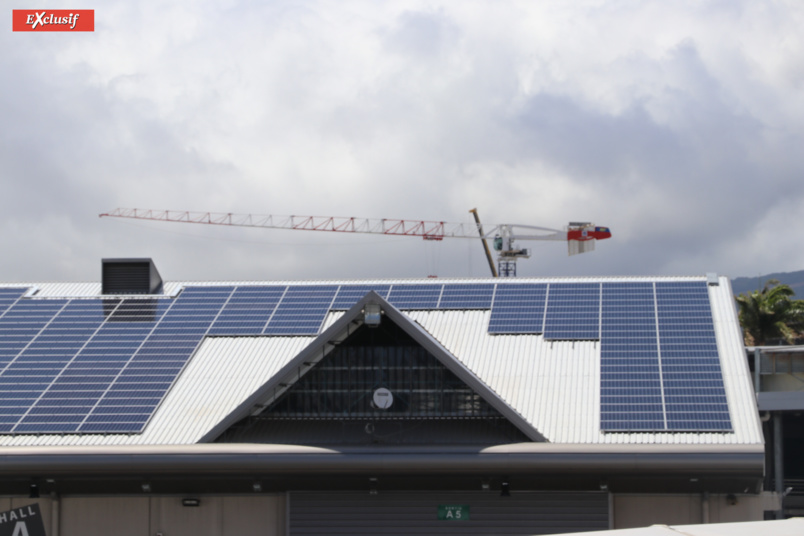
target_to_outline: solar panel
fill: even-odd
[[[20,301],[9,307],[0,319],[0,334],[2,334],[2,344],[0,344],[0,368],[0,374],[31,342],[50,321],[64,306],[68,302],[64,300],[32,301]]]
[[[0,288],[0,319],[4,314],[13,304],[17,302],[20,298],[29,289],[19,288]]]
[[[547,284],[497,284],[490,317],[488,332],[495,334],[518,333],[543,333],[545,304],[547,289]]]
[[[333,303],[338,287],[331,285],[313,285],[309,286],[289,286],[263,332],[267,335],[314,335],[318,333],[325,317]]]
[[[600,311],[601,289],[600,283],[550,283],[547,294],[547,310],[545,316],[544,339],[563,340],[597,340],[600,336]]]
[[[491,309],[494,292],[494,285],[490,284],[446,284],[444,286],[440,301],[438,305],[438,309]]]
[[[222,310],[209,331],[209,335],[253,335],[260,334],[267,324],[275,310],[287,287],[282,286],[278,287],[238,287]]]
[[[441,295],[443,285],[434,285],[412,284],[410,285],[393,285],[390,291],[388,300],[391,304],[400,309],[417,310],[436,309]]]
[[[346,310],[350,308],[372,290],[384,299],[386,299],[390,290],[391,285],[341,285],[332,306],[332,310]]]

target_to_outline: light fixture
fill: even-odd
[[[39,498],[40,496],[38,484],[34,483],[30,485],[29,492],[29,498]]]
[[[370,478],[369,479],[369,494],[372,495],[378,495],[378,490],[377,485],[378,479],[374,477]]]
[[[146,482],[144,483],[142,483],[141,488],[144,493],[150,493],[151,491],[151,487],[150,483]]]
[[[363,317],[364,322],[368,327],[373,328],[379,326],[381,322],[381,316],[382,312],[379,304],[371,303],[366,303],[363,309]]]
[[[262,492],[262,487],[261,482],[257,481],[255,481],[252,486],[254,492],[257,493]]]
[[[510,497],[510,487],[509,483],[507,479],[506,479],[502,481],[501,486],[501,491],[500,496],[505,497]]]
[[[182,505],[185,507],[199,507],[200,505],[200,499],[196,498],[186,498],[182,499]]]
[[[606,479],[601,479],[599,483],[599,487],[601,491],[608,491],[608,483]]]
[[[481,489],[484,491],[489,491],[490,489],[490,480],[485,479],[481,481]]]

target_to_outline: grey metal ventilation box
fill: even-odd
[[[163,286],[162,279],[151,258],[128,258],[126,259],[102,259],[102,294],[107,295],[132,294],[158,294],[162,292]]]

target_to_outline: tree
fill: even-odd
[[[743,330],[746,344],[758,346],[766,345],[775,340],[783,339],[791,345],[804,328],[804,301],[792,299],[795,293],[790,286],[782,284],[777,280],[770,280],[765,283],[763,289],[741,294],[736,297],[739,308],[739,320]]]

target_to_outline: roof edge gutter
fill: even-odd
[[[529,473],[601,474],[614,472],[624,475],[675,475],[679,473],[760,478],[764,475],[764,450],[761,445],[737,446],[709,445],[693,446],[575,445],[533,444],[526,443],[486,448],[467,448],[359,449],[341,450],[289,445],[237,445],[227,444],[172,446],[105,447],[11,447],[0,450],[0,477],[22,476],[34,474],[88,476],[119,475],[134,476],[146,473],[150,475],[210,475],[269,471],[274,474],[345,474],[414,472],[418,471],[445,474],[463,473],[469,471],[495,471]]]

